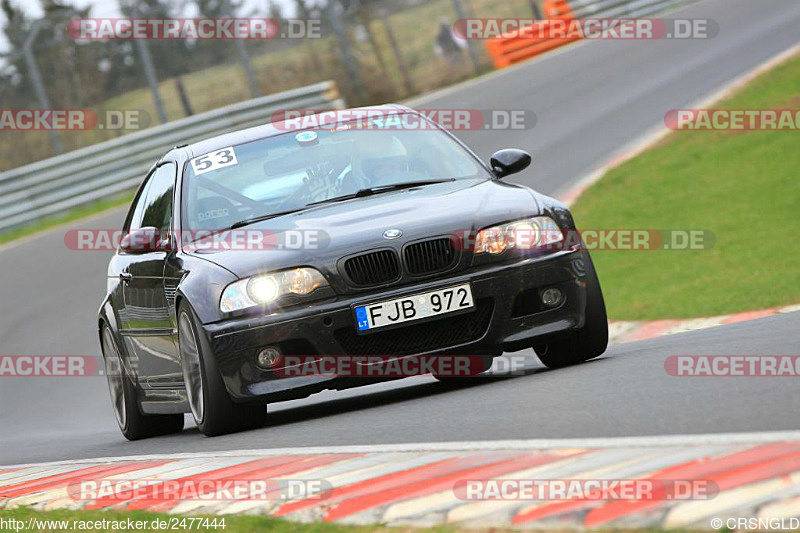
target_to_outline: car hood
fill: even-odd
[[[242,278],[260,273],[301,266],[310,266],[333,273],[337,261],[346,256],[378,248],[401,248],[405,243],[429,237],[448,236],[456,232],[472,231],[519,218],[538,215],[540,208],[532,191],[525,187],[495,180],[475,179],[463,180],[392,192],[314,207],[308,210],[251,225],[244,229],[273,234],[278,245],[265,250],[251,249],[227,250],[215,245],[212,249],[187,251],[215,263]],[[398,239],[387,239],[383,234],[389,229],[398,229],[403,233]]]

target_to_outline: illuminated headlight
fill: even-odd
[[[221,297],[220,308],[222,312],[231,312],[272,303],[287,295],[307,296],[319,288],[329,285],[320,272],[312,268],[297,268],[271,274],[255,276],[238,281],[226,287]]]
[[[481,230],[476,237],[475,254],[481,254],[486,253],[494,255],[500,254],[510,249],[518,249],[525,250],[550,245],[563,241],[564,237],[562,231],[554,220],[545,216],[515,221],[510,223]]]

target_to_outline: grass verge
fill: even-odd
[[[711,316],[800,303],[800,248],[795,244],[800,227],[797,202],[800,197],[800,131],[698,131],[684,130],[673,132],[657,146],[614,169],[582,195],[574,207],[575,218],[581,228],[690,229],[710,230],[717,237],[713,249],[696,251],[598,251],[593,254],[612,319],[641,320]],[[795,109],[800,107],[800,55],[764,74],[715,107],[722,109]]]
[[[45,218],[33,224],[19,227],[0,234],[0,245],[40,232],[53,227],[97,214],[118,207],[130,204],[134,195],[133,191],[122,195],[118,195],[111,198],[100,200],[69,211],[62,215]]]

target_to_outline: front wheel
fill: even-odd
[[[578,364],[599,357],[606,351],[608,343],[608,324],[605,304],[602,290],[591,259],[587,254],[587,272],[586,276],[587,288],[587,297],[584,326],[568,338],[542,345],[535,346],[534,350],[541,361],[546,367],[553,369]]]
[[[261,427],[266,423],[267,408],[265,403],[237,404],[232,401],[225,387],[213,353],[207,340],[203,334],[197,334],[200,330],[196,316],[188,304],[181,302],[178,314],[178,337],[182,370],[188,399],[193,417],[198,428],[205,436],[216,436]]]
[[[102,328],[102,337],[101,347],[104,359],[106,374],[113,408],[118,425],[124,436],[131,441],[157,436],[180,432],[183,428],[184,418],[183,414],[167,415],[146,415],[142,413],[138,404],[138,395],[131,377],[126,374],[120,351],[109,326],[105,324]]]

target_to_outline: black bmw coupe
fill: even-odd
[[[135,197],[124,224],[123,239],[108,268],[108,290],[99,312],[98,329],[116,418],[125,437],[133,440],[182,430],[185,413],[190,412],[202,433],[212,436],[264,425],[268,403],[304,397],[328,389],[342,389],[374,382],[382,378],[327,373],[294,373],[291,367],[321,358],[355,358],[355,366],[426,357],[470,356],[486,371],[495,356],[532,347],[546,367],[561,367],[599,357],[607,348],[608,332],[603,295],[588,251],[564,239],[577,229],[566,206],[527,187],[501,180],[530,166],[531,156],[520,150],[501,150],[486,164],[456,138],[404,106],[387,106],[373,109],[414,119],[425,128],[356,127],[346,122],[299,130],[272,123],[170,149],[151,169]],[[455,379],[432,372],[444,381]]]

